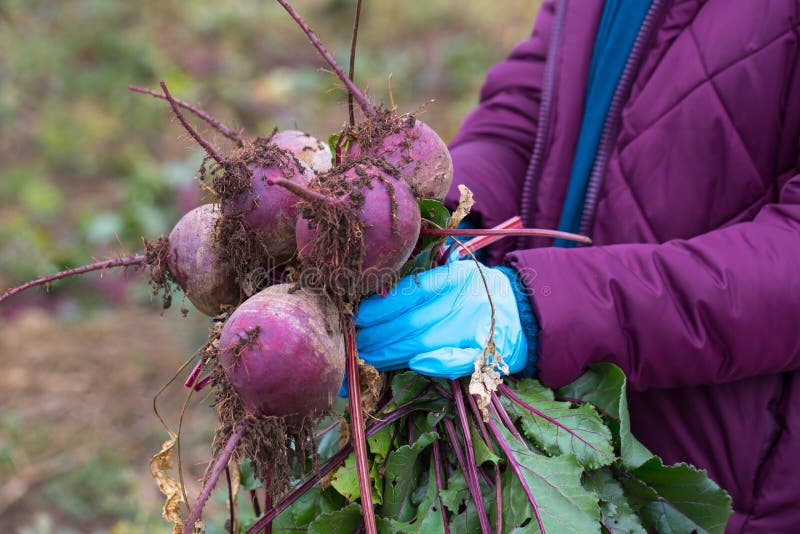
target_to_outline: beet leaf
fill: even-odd
[[[513,392],[507,385],[501,385],[500,390],[504,395],[503,404],[512,418],[522,430],[526,437],[549,455],[573,454],[582,466],[593,469],[611,464],[615,458],[610,432],[595,409],[589,404],[574,406],[568,402],[558,402],[553,400],[553,391],[534,380],[523,380],[516,384]]]
[[[631,473],[623,473],[623,487],[631,507],[638,512],[644,525],[648,530],[663,533],[698,532],[723,533],[728,518],[732,512],[730,496],[711,480],[707,476],[705,472],[687,464],[681,463],[665,467],[659,458],[655,457]]]

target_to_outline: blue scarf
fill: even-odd
[[[588,184],[603,128],[616,88],[652,0],[606,0],[603,9],[595,40],[586,90],[583,117],[567,191],[566,198],[558,228],[559,230],[578,233]],[[556,240],[554,245],[564,247],[576,246],[572,241]]]

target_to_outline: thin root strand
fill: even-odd
[[[197,141],[210,157],[211,157],[220,165],[224,165],[226,159],[215,149],[190,125],[181,111],[178,103],[172,96],[167,87],[165,82],[161,79],[160,85],[164,94],[165,99],[169,102],[175,115],[189,134]]]
[[[221,134],[234,142],[239,146],[243,146],[243,140],[240,134],[209,114],[203,110],[181,99],[173,98],[174,102],[179,106],[191,112],[211,126]],[[164,95],[154,90],[133,85],[128,85],[129,90],[135,92],[148,95],[157,98],[169,101]]]
[[[244,434],[248,427],[247,423],[243,422],[230,437],[218,457],[209,476],[205,482],[202,491],[191,512],[184,526],[184,534],[192,534],[195,524],[199,518],[208,499],[220,476],[227,466],[232,454],[236,449],[237,444]]]
[[[271,178],[267,180],[267,184],[271,186],[275,185],[280,186],[286,189],[299,197],[311,202],[320,202],[327,203],[332,200],[326,196],[300,184],[291,181],[284,178]]]
[[[46,285],[54,281],[73,276],[99,270],[115,267],[125,267],[146,264],[146,255],[141,254],[122,258],[106,260],[44,276],[8,290],[0,297],[0,303],[14,295],[35,286]]]
[[[370,115],[374,114],[374,108],[369,103],[364,95],[344,72],[339,64],[325,47],[303,18],[290,6],[287,0],[276,0],[298,24],[321,55],[348,89],[355,99],[366,115]]]

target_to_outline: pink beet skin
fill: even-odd
[[[366,155],[380,158],[398,168],[403,179],[409,184],[416,195],[420,198],[443,200],[449,190],[453,176],[453,165],[447,146],[434,130],[421,121],[414,119],[414,126],[406,127],[401,131],[387,136],[380,145],[370,148]],[[348,157],[355,159],[363,155],[358,141],[352,143],[348,151]]]
[[[219,257],[215,249],[216,236],[216,225],[221,215],[219,204],[206,204],[191,210],[180,219],[169,235],[169,243],[170,251],[168,259],[169,270],[194,306],[206,315],[213,316],[221,312],[220,305],[235,305],[239,297],[239,290],[232,278],[219,262]]]
[[[282,284],[269,287],[244,302],[229,318],[223,327],[220,340],[219,362],[248,412],[254,415],[285,417],[289,423],[299,423],[306,417],[321,413],[330,408],[343,380],[345,364],[344,346],[336,310],[329,301],[303,290],[291,292],[292,284]],[[242,343],[249,333],[258,330],[251,343]]]
[[[270,140],[274,144],[283,149],[288,151],[296,156],[305,167],[306,173],[313,177],[314,173],[319,173],[326,172],[332,168],[332,155],[329,146],[325,143],[304,132],[297,130],[284,130],[276,133]]]
[[[278,178],[287,178],[282,169],[275,166],[265,167],[250,165],[252,173],[252,189],[234,197],[231,203],[225,209],[226,214],[243,212],[243,221],[247,228],[257,234],[265,246],[272,261],[277,265],[284,263],[290,259],[296,250],[295,228],[297,217],[297,209],[298,197],[282,187],[268,184],[268,180]],[[293,182],[304,185],[309,184],[310,178],[292,162],[288,162],[289,167],[293,171],[288,179]]]
[[[396,272],[409,258],[419,237],[421,222],[421,217],[418,204],[410,188],[405,182],[394,178],[382,170],[370,165],[361,166],[372,178],[372,187],[364,189],[365,199],[359,213],[363,222],[363,237],[366,251],[362,266],[362,277],[361,292],[366,293],[373,293],[386,286]],[[307,220],[299,216],[297,223],[297,246],[300,255],[309,254],[318,256],[312,247],[316,237],[316,230],[309,227]],[[391,198],[387,185],[380,180],[385,180],[393,185],[394,194],[397,204],[397,233],[394,232],[391,208]],[[356,171],[353,167],[341,175],[341,179],[346,180],[358,179]]]

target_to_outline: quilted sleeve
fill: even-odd
[[[591,362],[612,362],[623,368],[633,389],[668,388],[730,382],[748,377],[800,369],[800,175],[796,169],[779,179],[780,193],[777,202],[765,206],[753,221],[734,225],[687,240],[676,240],[661,244],[630,244],[574,249],[547,248],[517,251],[507,256],[511,264],[519,270],[530,292],[539,322],[539,374],[545,384],[556,388],[576,379]]]
[[[485,227],[493,226],[517,214],[522,184],[535,139],[544,70],[554,18],[555,8],[553,1],[547,1],[540,8],[531,37],[517,46],[507,59],[493,66],[488,73],[481,91],[480,103],[466,118],[450,146],[454,167],[453,186],[445,202],[452,207],[458,203],[457,184],[464,184],[474,192],[477,202],[473,211],[477,217],[476,224]]]

